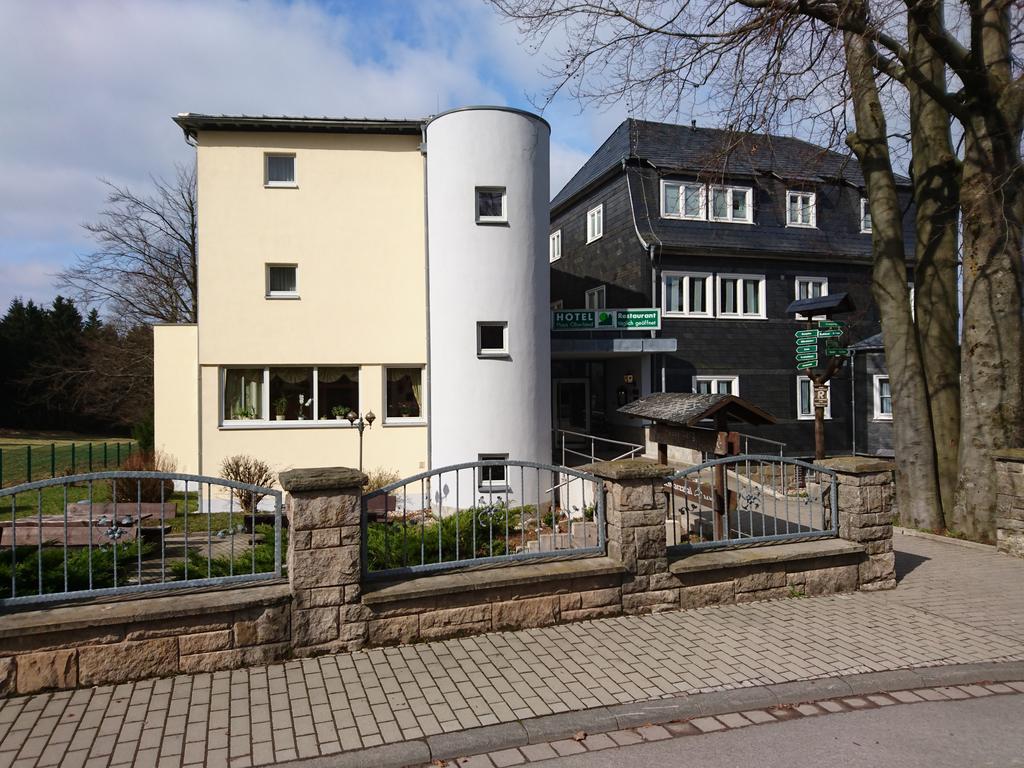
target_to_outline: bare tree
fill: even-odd
[[[991,450],[1020,445],[1024,435],[1024,409],[1021,247],[1024,193],[1021,139],[1024,122],[1024,79],[1021,74],[1021,4],[1006,0],[968,0],[961,6],[926,0],[488,0],[517,25],[524,36],[538,44],[560,35],[546,99],[564,90],[583,103],[606,104],[626,99],[633,111],[671,114],[706,96],[726,124],[750,131],[784,130],[800,122],[828,145],[844,139],[861,162],[873,225],[873,292],[880,310],[892,385],[901,508],[908,522],[929,527],[954,527],[976,536],[993,536],[995,496]],[[894,140],[888,121],[907,121],[916,206],[915,313],[911,313],[899,202],[893,170]],[[962,272],[962,334],[957,345],[957,266]],[[961,158],[954,151],[951,129],[954,124],[963,137]],[[957,216],[962,222],[962,258],[957,253]]]
[[[153,193],[144,195],[106,181],[108,189],[107,205],[96,222],[84,225],[99,246],[95,251],[78,257],[74,265],[60,273],[59,284],[73,291],[84,305],[100,306],[130,324],[158,322],[173,323],[195,323],[197,311],[197,198],[195,166],[177,165],[174,180],[153,178]]]

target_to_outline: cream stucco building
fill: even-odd
[[[155,447],[175,458],[179,471],[216,475],[225,456],[244,453],[265,460],[277,471],[297,466],[358,465],[359,433],[339,414],[373,412],[378,418],[364,434],[364,468],[384,467],[406,476],[428,468],[496,456],[547,462],[550,458],[550,360],[547,319],[549,282],[546,253],[549,127],[535,115],[502,108],[469,108],[422,120],[368,120],[210,116],[185,113],[174,119],[197,148],[199,209],[198,324],[155,327]]]

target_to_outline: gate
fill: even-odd
[[[524,461],[487,460],[449,466],[416,475],[362,495],[362,561],[366,578],[385,578],[440,571],[467,566],[605,554],[605,504],[602,482],[595,476],[569,468]]]
[[[768,455],[741,455],[716,459],[676,472],[665,481],[667,545],[678,550],[694,550],[838,536],[836,472],[832,469],[790,458]]]

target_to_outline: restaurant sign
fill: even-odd
[[[560,310],[552,310],[552,330],[559,331],[628,330],[659,330],[661,326],[660,308],[631,308],[630,309]]]

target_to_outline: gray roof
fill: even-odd
[[[661,170],[733,177],[767,175],[790,181],[821,182],[842,182],[861,187],[865,184],[858,162],[851,154],[835,152],[796,138],[638,120],[630,118],[621,123],[555,197],[551,204],[552,209],[556,209],[628,159],[639,159]],[[897,177],[902,184],[908,180]]]
[[[753,424],[773,424],[777,421],[773,416],[757,406],[741,398],[732,395],[713,393],[654,393],[619,408],[617,412],[634,417],[648,419],[659,423],[678,426],[693,427],[703,420],[724,412],[726,418]]]
[[[862,340],[854,344],[848,346],[848,348],[859,351],[876,350],[884,350],[883,337],[882,333],[879,333]]]
[[[425,118],[398,119],[380,118],[347,118],[282,116],[214,115],[191,113],[180,113],[171,119],[180,126],[187,136],[194,136],[198,130],[210,130],[280,132],[374,133],[379,134],[406,134],[419,135],[425,122]]]

